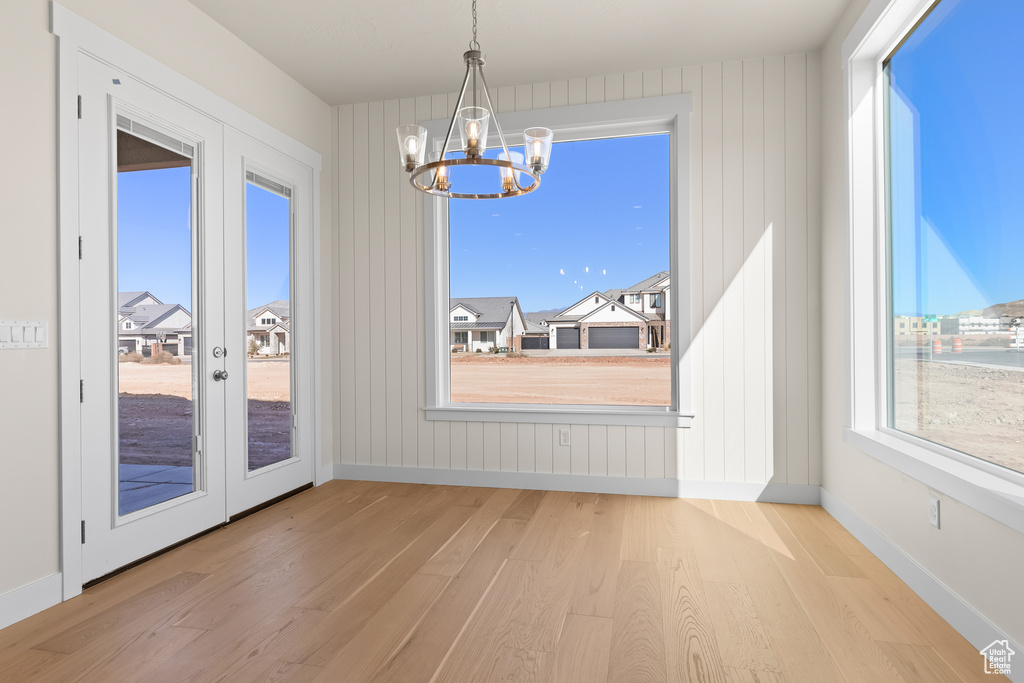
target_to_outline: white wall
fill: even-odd
[[[501,88],[496,91],[498,112],[692,92],[694,96],[691,135],[691,283],[695,421],[692,429],[572,425],[571,448],[554,444],[552,425],[440,422],[424,420],[424,360],[421,346],[399,341],[424,338],[422,196],[410,188],[394,157],[393,128],[402,123],[449,117],[455,97],[447,94],[338,107],[338,271],[341,275],[338,319],[347,321],[340,331],[339,398],[336,415],[340,463],[437,467],[724,481],[817,484],[820,479],[820,351],[819,302],[819,55],[801,54]],[[386,284],[389,301],[402,301],[393,319],[403,329],[381,347],[374,344],[371,309],[363,303],[375,272],[399,273]]]
[[[823,351],[823,486],[852,510],[1018,643],[1024,642],[1024,591],[1020,591],[1020,570],[1024,565],[1024,536],[952,498],[942,497],[942,529],[935,529],[928,524],[928,486],[841,442],[848,388],[845,363],[846,313],[846,241],[845,130],[840,45],[866,5],[868,0],[853,0],[822,50],[823,216],[822,268],[831,275],[822,279],[822,331],[829,333]]]
[[[49,3],[45,0],[0,2],[0,85],[4,93],[0,116],[0,127],[7,132],[4,159],[17,161],[0,165],[0,214],[6,258],[0,273],[0,318],[46,319],[51,323],[51,348],[0,352],[0,385],[20,390],[0,392],[0,432],[5,436],[0,451],[0,548],[4,548],[0,569],[0,595],[59,571],[58,539],[57,331],[56,124],[56,76],[55,39],[49,32]],[[322,175],[323,272],[330,278],[332,245],[331,192],[332,113],[329,107],[185,0],[138,2],[130,0],[63,0],[64,6],[321,153],[326,164]],[[330,297],[337,288],[325,285],[322,318],[329,321],[334,304]],[[326,419],[323,434],[325,452],[332,452],[332,423]],[[322,397],[328,419],[332,413],[332,388],[328,382]],[[333,355],[323,356],[323,372],[330,377]],[[329,327],[323,335],[331,348]]]

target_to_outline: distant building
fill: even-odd
[[[921,316],[895,316],[893,331],[895,335],[911,335],[936,334],[945,333],[940,320],[931,319]]]
[[[247,338],[248,343],[255,341],[257,345],[257,355],[281,355],[290,353],[290,301],[278,300],[248,311]]]
[[[174,355],[192,355],[192,341],[191,318],[189,311],[179,304],[164,304],[148,291],[140,292],[119,292],[117,304],[118,353],[140,352],[148,356],[154,348],[168,352]]]

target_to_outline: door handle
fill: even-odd
[[[214,381],[222,381],[228,379],[228,372],[223,370],[215,370],[213,374]]]

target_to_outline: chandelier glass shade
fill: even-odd
[[[410,183],[418,190],[441,197],[479,199],[516,197],[536,190],[540,184],[540,176],[548,169],[554,133],[548,128],[527,128],[523,135],[523,151],[510,151],[494,112],[483,72],[485,60],[476,37],[476,0],[473,0],[473,39],[463,56],[466,66],[465,76],[444,142],[440,150],[427,152],[427,129],[414,124],[401,126],[396,130],[403,169],[410,173]],[[495,172],[491,192],[459,191],[457,170],[459,166],[494,167]],[[501,149],[496,158],[485,158],[491,125],[497,135]],[[453,150],[451,146],[454,129],[458,127],[461,150]],[[467,90],[471,94],[467,103]]]

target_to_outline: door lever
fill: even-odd
[[[222,381],[228,379],[228,372],[223,370],[215,370],[213,374],[214,381]]]

